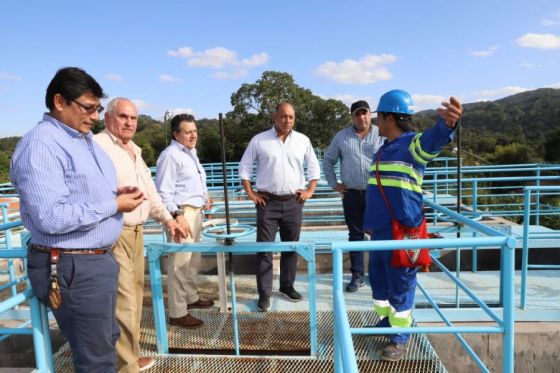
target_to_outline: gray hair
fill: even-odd
[[[117,97],[109,101],[106,108],[106,113],[112,113],[116,110],[118,103],[122,100],[124,100],[132,102],[132,101],[126,98],[122,97]]]

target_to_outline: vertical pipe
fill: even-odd
[[[341,269],[342,255],[340,249],[335,249],[333,252],[333,281],[334,325],[333,341],[334,345],[334,367],[335,373],[343,373],[342,349],[340,345],[340,330],[342,327],[339,323],[339,319],[337,316],[341,311],[338,307],[338,302],[335,301],[338,293],[337,291],[342,285],[342,273]]]
[[[540,192],[538,188],[535,193],[535,208],[536,214],[535,221],[535,225],[540,225]],[[537,175],[536,186],[540,188],[540,180],[541,172],[540,165],[539,163],[537,171]]]
[[[38,372],[49,372],[50,370],[47,361],[47,357],[45,340],[46,336],[42,326],[43,326],[40,313],[40,307],[38,298],[34,295],[29,299],[30,307],[31,321],[32,325],[33,341],[35,353],[36,365]],[[48,328],[46,332],[48,335]]]
[[[309,290],[309,306],[310,328],[310,336],[311,356],[317,356],[318,344],[317,340],[318,336],[318,329],[317,331],[318,324],[317,320],[316,299],[316,281],[315,274],[316,270],[315,265],[315,258],[313,253],[312,260],[308,261]]]
[[[514,326],[514,281],[515,259],[515,241],[511,238],[509,243],[502,247],[503,265],[504,276],[503,295],[503,324],[504,328],[503,345],[503,372],[514,372],[514,339],[515,333]]]
[[[221,149],[221,157],[222,169],[223,181],[224,197],[226,220],[227,234],[229,235],[231,233],[230,220],[229,209],[228,186],[227,173],[226,166],[225,143],[224,126],[222,113],[219,113],[219,125],[220,129]],[[231,266],[231,252],[230,254],[230,268]]]
[[[165,310],[163,302],[163,292],[161,276],[160,259],[159,252],[155,253],[148,246],[148,261],[152,294],[152,300],[154,315],[154,323],[156,334],[157,349],[159,354],[168,354],[168,342],[165,318]]]
[[[478,196],[478,181],[476,178],[473,182],[472,196],[472,200],[473,220],[475,216],[476,216],[478,208],[478,204],[477,200]],[[472,272],[477,272],[477,259],[478,251],[476,246],[473,246],[472,251]],[[476,231],[473,232],[473,237],[477,237],[477,235],[478,235]]]
[[[457,143],[457,193],[456,210],[458,214],[461,214],[462,185],[461,174],[461,133],[461,120],[459,119],[457,123],[456,129]],[[456,256],[456,274],[457,278],[460,278],[461,256],[461,249],[457,247]],[[459,288],[460,287],[456,286],[456,307],[459,308],[460,307],[459,300]],[[457,222],[456,224],[457,228],[456,237],[459,238],[461,237],[461,224]]]
[[[529,239],[530,208],[531,190],[525,189],[524,194],[524,210],[523,233],[522,260],[521,277],[521,296],[520,305],[521,309],[525,309],[526,305],[527,272],[528,271]]]
[[[238,324],[237,313],[237,308],[235,290],[234,276],[232,274],[230,277],[230,284],[232,303],[232,317],[233,325],[234,339],[235,353],[238,357],[240,355],[239,342]]]

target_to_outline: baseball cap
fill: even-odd
[[[355,102],[351,105],[351,114],[354,114],[357,110],[361,109],[365,109],[368,111],[370,111],[370,107],[368,103],[366,101],[362,100]]]

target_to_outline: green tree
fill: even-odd
[[[555,163],[560,162],[560,130],[559,130],[551,134],[546,141],[544,146],[545,150],[545,160],[551,162]]]
[[[335,133],[350,122],[349,108],[338,100],[330,99],[326,100],[313,94],[310,90],[297,85],[291,75],[287,73],[271,71],[266,71],[254,84],[243,84],[239,90],[232,94],[231,99],[233,110],[226,115],[227,120],[225,128],[226,138],[232,144],[226,148],[228,160],[239,161],[248,142],[252,136],[271,127],[273,114],[277,104],[283,101],[288,101],[294,105],[296,112],[296,120],[295,129],[307,135],[311,140],[314,147],[326,147],[332,139]]]

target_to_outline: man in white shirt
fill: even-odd
[[[178,114],[172,118],[171,123],[172,139],[171,143],[160,155],[157,161],[156,176],[156,182],[157,188],[168,211],[179,221],[186,222],[190,228],[190,237],[183,239],[180,243],[200,242],[203,217],[203,209],[209,209],[212,203],[207,191],[205,171],[199,161],[196,150],[197,136],[197,130],[194,116],[187,114]],[[200,265],[201,253],[179,252],[168,255],[168,294],[169,324],[187,328],[201,327],[204,322],[188,313],[188,309],[197,309],[211,308],[214,304],[214,300],[199,298],[198,293],[198,285],[196,281]]]
[[[252,138],[241,160],[239,167],[239,176],[249,199],[255,203],[257,211],[257,242],[273,242],[278,230],[282,241],[299,241],[301,227],[303,203],[313,195],[320,176],[320,167],[309,138],[293,129],[295,122],[295,109],[289,102],[282,102],[276,108],[273,118],[274,126],[270,130],[260,133]],[[259,298],[256,306],[262,311],[267,311],[270,306],[273,272],[272,253],[257,253],[256,266],[256,275]],[[284,251],[281,255],[280,270],[280,293],[293,302],[299,302],[302,297],[293,287],[297,268],[297,253]],[[256,191],[251,186],[254,163],[256,163]],[[304,172],[304,163],[307,163],[307,178],[309,182],[307,188]]]
[[[135,189],[144,193],[144,202],[134,210],[124,214],[124,227],[114,249],[114,255],[120,266],[116,307],[116,317],[122,334],[116,344],[117,362],[117,369],[120,373],[144,371],[155,364],[152,357],[139,357],[140,349],[139,343],[145,269],[144,254],[143,225],[149,217],[164,225],[173,235],[186,236],[188,227],[179,225],[164,206],[152,180],[150,171],[141,156],[141,150],[132,140],[137,128],[138,115],[136,105],[126,98],[115,98],[109,102],[105,116],[105,130],[93,138],[110,157],[116,169],[119,188]]]

